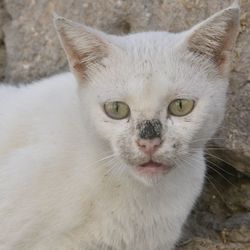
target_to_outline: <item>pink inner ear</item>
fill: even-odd
[[[83,77],[85,70],[85,69],[84,65],[79,63],[77,63],[73,66],[72,66],[75,71],[82,74]]]
[[[70,65],[73,70],[84,75],[85,67],[83,63],[81,63],[82,59],[79,53],[77,53],[77,49],[74,48],[74,46],[66,34],[63,28],[61,28],[59,32],[60,32],[61,42],[62,40],[64,50],[65,50]]]
[[[70,67],[73,72],[79,80],[85,78],[87,71],[89,68],[93,69],[95,64],[98,64],[104,56],[106,56],[108,52],[107,49],[107,43],[103,42],[101,37],[99,37],[98,32],[93,30],[90,28],[76,24],[66,19],[62,19],[57,25],[57,30],[61,40],[62,45],[67,56]]]

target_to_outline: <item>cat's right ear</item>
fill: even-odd
[[[105,42],[105,34],[101,32],[95,30],[89,27],[76,23],[64,18],[54,14],[54,24],[56,28],[58,34],[63,48],[67,56],[68,60],[71,70],[80,81],[84,79],[87,76],[88,72],[100,64],[102,59],[107,56],[108,52],[109,46],[107,42]]]
[[[190,30],[188,32],[185,40],[188,50],[194,53],[210,60],[214,64],[221,74],[227,76],[230,69],[229,65],[232,52],[237,36],[239,32],[240,22],[240,9],[239,5],[237,1],[229,7],[215,14],[206,20],[196,25]]]

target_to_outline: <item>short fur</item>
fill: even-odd
[[[231,50],[238,31],[239,7],[234,5],[185,32],[174,34],[163,32],[153,32],[133,34],[121,37],[106,34],[72,22],[60,17],[55,18],[56,27],[76,80],[71,73],[60,74],[20,88],[0,86],[0,250],[168,250],[173,249],[181,233],[182,226],[201,191],[205,175],[204,146],[208,139],[213,135],[223,118],[227,85],[228,58],[218,64],[213,58]],[[136,166],[149,160],[136,143],[138,128],[143,121],[157,119],[163,142],[152,159],[173,167],[168,173],[149,176],[138,172]],[[130,106],[130,117],[122,120],[115,120],[108,117],[102,108],[105,101],[124,101]],[[195,107],[189,115],[182,117],[177,117],[170,115],[167,108],[170,102],[178,98],[187,98],[195,100]],[[227,23],[236,23],[229,29],[225,28]],[[214,39],[218,36],[227,37],[226,41],[220,38]],[[212,32],[213,36],[205,34]]]

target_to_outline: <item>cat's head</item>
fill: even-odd
[[[227,77],[229,70],[230,55],[238,33],[239,23],[239,7],[234,5],[214,15],[205,21],[182,33],[174,34],[163,32],[150,32],[133,34],[126,36],[119,36],[109,35],[75,23],[60,17],[55,18],[56,27],[62,44],[68,58],[71,69],[78,81],[83,105],[82,111],[87,113],[93,130],[101,140],[106,142],[118,159],[124,171],[128,171],[144,182],[166,174],[175,166],[189,158],[195,152],[203,149],[206,142],[212,136],[222,120],[225,106],[225,96],[228,83]]]

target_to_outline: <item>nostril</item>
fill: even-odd
[[[150,139],[152,140],[148,139],[139,139],[137,142],[137,144],[142,151],[147,154],[151,154],[155,152],[161,144],[162,143],[161,139],[157,137],[158,138]]]
[[[146,143],[143,142],[145,141],[140,139],[136,141],[138,146],[141,147],[146,147]]]

